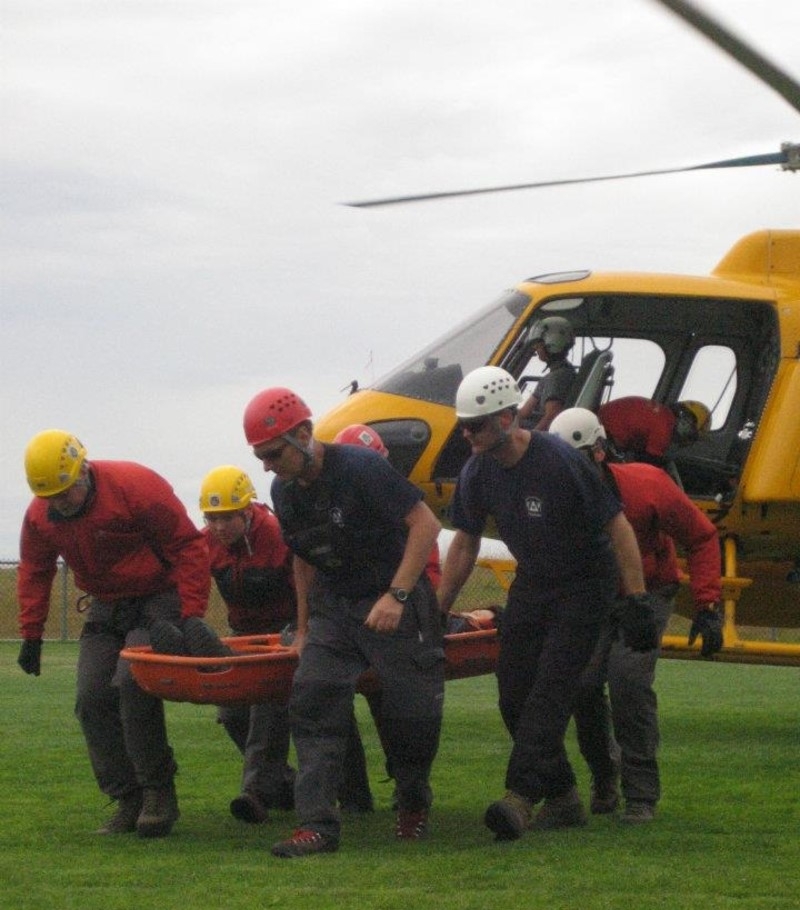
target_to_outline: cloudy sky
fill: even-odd
[[[737,238],[756,229],[800,227],[800,177],[774,167],[668,176],[370,210],[345,208],[343,201],[387,195],[684,166],[741,155],[777,152],[784,141],[800,142],[800,116],[790,105],[652,0],[305,0],[3,0],[0,46],[2,56],[0,169],[2,268],[0,392],[4,432],[0,455],[0,558],[16,557],[19,524],[29,498],[21,462],[28,439],[42,428],[60,427],[78,434],[94,457],[138,460],[165,474],[196,519],[200,479],[215,465],[233,462],[249,468],[262,496],[269,486],[242,439],[241,411],[255,392],[270,385],[291,385],[319,416],[339,401],[352,378],[366,385],[527,275],[570,268],[708,273]],[[793,0],[705,0],[702,7],[795,77],[800,79],[800,4]]]

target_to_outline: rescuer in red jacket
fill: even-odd
[[[19,622],[23,642],[18,661],[25,673],[40,675],[42,640],[58,558],[62,558],[73,573],[76,586],[90,597],[79,647],[76,711],[85,738],[94,775],[102,792],[117,802],[116,812],[98,831],[104,835],[135,831],[144,838],[168,835],[179,815],[174,779],[177,768],[166,732],[163,702],[140,689],[119,653],[126,646],[148,644],[148,628],[157,618],[178,621],[205,614],[210,584],[207,544],[166,480],[149,468],[131,462],[87,460],[87,450],[75,436],[63,430],[46,430],[33,437],[25,451],[26,480],[35,496],[24,515],[18,580]]]
[[[226,606],[231,633],[235,636],[277,633],[296,619],[296,607],[290,553],[282,538],[277,518],[265,504],[255,501],[256,493],[248,474],[235,465],[224,465],[211,470],[202,481],[199,504],[204,517],[213,578]],[[267,821],[269,807],[293,808],[294,771],[288,764],[290,737],[288,706],[267,701],[257,704],[219,707],[218,718],[243,756],[242,791],[230,804],[230,812],[241,821],[258,824]]]
[[[204,517],[213,578],[227,609],[229,625],[234,636],[260,635],[280,632],[290,636],[296,623],[296,602],[291,554],[284,541],[277,518],[268,505],[256,501],[256,492],[249,475],[237,466],[224,465],[211,470],[202,481],[199,504]],[[288,764],[290,733],[288,705],[267,701],[250,705],[220,707],[218,717],[243,756],[242,790],[230,805],[230,812],[238,819],[255,825],[269,820],[268,808],[293,809],[295,772]],[[338,793],[342,812],[370,812],[373,808],[364,752],[353,714],[347,750],[347,760]],[[206,647],[225,647],[207,628],[198,641]],[[191,644],[184,638],[176,653],[192,653]]]
[[[629,396],[610,401],[600,407],[597,416],[618,453],[627,461],[631,460],[649,462],[663,468],[674,450],[697,441],[710,428],[711,414],[707,407],[700,402],[690,400],[680,401],[670,405],[664,404],[639,396]]]
[[[702,636],[702,656],[711,657],[722,648],[722,620],[719,612],[721,561],[717,530],[704,513],[690,500],[663,469],[644,463],[617,464],[606,461],[606,431],[594,413],[581,407],[565,410],[552,423],[550,432],[587,453],[620,498],[624,512],[634,530],[641,555],[647,590],[656,596],[659,641],[672,612],[681,577],[676,552],[676,541],[685,552],[695,613],[688,644]],[[622,820],[633,825],[652,821],[661,792],[657,753],[659,738],[656,695],[653,688],[659,647],[638,654],[623,644],[613,622],[606,627],[584,677],[574,713],[580,748],[593,774],[591,810],[596,814],[613,813],[618,803],[617,779],[620,769],[625,808]],[[607,680],[616,744],[610,734],[608,705],[603,691]]]

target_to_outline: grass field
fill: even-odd
[[[594,817],[586,829],[530,835],[515,843],[496,843],[480,821],[486,804],[501,794],[508,742],[496,709],[494,679],[487,676],[448,683],[443,738],[432,781],[436,795],[429,840],[422,843],[395,843],[389,806],[391,786],[384,781],[376,739],[361,698],[358,706],[378,809],[372,816],[346,819],[340,853],[289,861],[271,858],[267,848],[293,828],[293,815],[276,812],[265,826],[246,826],[228,815],[228,802],[238,791],[240,762],[209,706],[168,703],[170,734],[180,765],[178,784],[182,815],[170,838],[147,841],[130,834],[106,839],[92,833],[110,812],[91,778],[82,738],[72,712],[76,645],[47,642],[41,678],[25,677],[16,665],[17,644],[0,643],[0,694],[3,722],[0,846],[1,905],[12,910],[91,910],[221,908],[346,908],[468,910],[543,908],[550,910],[674,910],[732,908],[739,910],[795,910],[800,904],[800,735],[797,669],[663,660],[659,669],[664,797],[657,822],[645,828],[626,828],[607,817]],[[583,791],[589,786],[584,766],[574,758]]]

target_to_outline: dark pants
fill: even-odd
[[[653,688],[659,649],[643,652],[636,652],[625,646],[614,623],[609,623],[603,630],[596,651],[586,669],[575,705],[575,719],[579,746],[595,780],[607,780],[616,773],[615,761],[619,760],[623,796],[628,800],[657,803],[661,793],[657,753],[660,740],[657,709],[657,696]],[[659,598],[656,618],[659,637],[663,634],[674,606],[673,599]],[[605,694],[607,680],[610,706]],[[612,717],[614,734],[610,733]]]
[[[497,667],[500,711],[505,724],[514,741],[506,773],[506,787],[536,803],[542,799],[562,796],[575,786],[575,776],[566,753],[564,739],[583,671],[595,648],[606,613],[602,607],[587,607],[592,601],[573,593],[544,604],[536,603],[528,607],[524,604],[531,594],[517,578],[509,594],[509,603],[500,628],[500,648]],[[608,593],[600,602],[610,602]]]
[[[396,780],[399,809],[414,811],[429,807],[431,800],[429,776],[438,747],[444,696],[444,658],[438,610],[432,589],[426,579],[417,586],[405,606],[399,629],[391,634],[372,632],[363,623],[375,599],[355,601],[316,592],[311,599],[311,616],[307,637],[293,682],[289,713],[298,759],[298,771],[295,788],[295,804],[300,826],[338,838],[340,830],[340,815],[336,804],[351,727],[356,680],[370,665],[380,680],[383,727]]]
[[[133,679],[128,662],[120,659],[119,654],[125,646],[149,644],[148,626],[154,618],[180,619],[180,603],[177,593],[169,592],[152,596],[108,603],[92,601],[80,640],[77,673],[77,694],[75,712],[84,734],[93,771],[101,791],[114,799],[141,788],[161,788],[170,785],[176,769],[172,750],[168,742],[162,701],[144,692]]]
[[[290,736],[288,705],[270,701],[251,705],[220,707],[218,718],[243,756],[242,791],[252,793],[267,805],[278,804],[287,785],[291,786],[295,773],[288,763]]]
[[[243,765],[241,791],[253,794],[267,806],[279,803],[287,787],[292,787],[295,773],[288,763],[290,744],[290,733],[288,704],[268,701],[259,704],[221,706],[217,713],[218,720],[225,728],[228,735],[243,756]],[[231,629],[233,637],[256,634],[278,633],[284,622],[272,624],[264,624],[250,630]]]

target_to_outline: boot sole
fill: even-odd
[[[167,836],[171,831],[178,818],[177,816],[169,819],[159,819],[153,822],[138,820],[136,827],[136,832],[140,838],[154,838]]]
[[[307,848],[296,846],[277,844],[272,847],[270,852],[273,856],[284,859],[299,858],[326,853],[333,853],[337,851],[339,847],[338,842],[334,841],[315,845]]]
[[[496,803],[489,806],[485,812],[484,823],[489,829],[495,833],[496,839],[500,841],[515,840],[520,838],[524,832],[524,828],[520,828],[516,820],[512,815],[510,811],[506,811],[505,807],[500,804]]]
[[[268,821],[269,817],[267,811],[258,807],[252,800],[245,797],[237,797],[232,800],[230,804],[230,811],[233,817],[248,824],[262,824]]]
[[[601,815],[616,813],[620,801],[618,796],[616,799],[601,801],[602,800],[593,801],[590,805],[590,810],[593,815]]]

